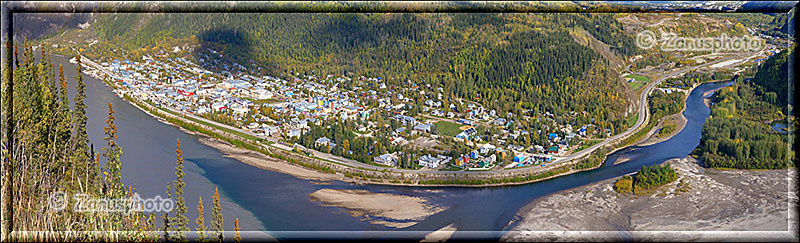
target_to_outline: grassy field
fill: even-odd
[[[642,87],[644,86],[645,82],[642,82],[636,81],[634,82],[630,82],[628,83],[632,90],[637,91]]]
[[[651,80],[648,77],[640,75],[633,74],[629,74],[622,77],[625,78],[632,78],[636,80],[637,81],[648,82]]]
[[[636,80],[637,81],[632,82],[628,82],[628,85],[635,91],[637,91],[647,83],[651,80],[648,77],[640,75],[633,74],[629,74],[622,77],[625,78],[632,78]]]
[[[441,121],[434,124],[439,132],[441,134],[449,136],[454,136],[463,131],[459,128],[463,126],[463,125],[455,123],[445,121]]]

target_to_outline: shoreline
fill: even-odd
[[[646,134],[643,137],[629,145],[622,147],[637,146],[647,146],[666,141],[683,131],[688,121],[684,114],[689,96],[694,90],[696,88],[703,84],[712,83],[727,82],[731,80],[717,80],[713,81],[700,83],[689,89],[686,96],[684,99],[684,107],[678,112],[661,118],[655,126]],[[653,137],[656,131],[663,126],[663,123],[670,119],[675,119],[678,121],[678,125],[675,130],[668,136],[661,138]],[[704,92],[702,95],[704,104],[710,108],[710,98],[704,97],[725,87],[720,87]],[[614,162],[617,164],[627,162],[628,160]],[[615,152],[615,150],[609,153]]]

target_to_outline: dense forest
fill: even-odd
[[[787,100],[778,98],[780,94],[786,95],[787,76],[780,76],[780,72],[787,73],[787,56],[794,55],[784,52],[775,56],[760,66],[751,84],[740,80],[731,87],[724,88],[718,91],[713,99],[714,104],[711,110],[711,116],[704,125],[702,132],[701,144],[697,152],[703,157],[703,166],[712,167],[750,169],[778,169],[787,168],[793,160],[794,152],[788,147],[788,135],[773,130],[768,123],[775,121],[785,121],[785,115]]]
[[[654,91],[652,95],[649,97],[648,101],[650,108],[650,112],[653,116],[652,120],[658,120],[663,117],[668,115],[675,114],[682,110],[685,105],[685,98],[686,94],[682,92],[674,92],[667,94],[663,92]]]
[[[753,82],[758,90],[756,92],[762,94],[766,102],[776,105],[783,108],[790,104],[794,104],[793,100],[789,100],[789,83],[788,79],[789,75],[789,60],[793,59],[794,55],[794,50],[790,51],[783,51],[766,60],[757,71],[753,78]],[[785,114],[788,114],[788,110],[784,109],[781,111]]]
[[[22,49],[14,45],[13,62],[8,69],[4,69],[2,80],[2,153],[4,170],[11,174],[3,174],[3,232],[22,232],[10,236],[9,240],[48,241],[154,241],[159,240],[186,241],[189,222],[185,215],[188,210],[183,195],[183,160],[179,140],[176,151],[176,177],[167,188],[168,197],[175,202],[173,212],[144,212],[132,205],[126,205],[122,208],[93,208],[91,202],[78,201],[71,196],[85,195],[87,199],[134,200],[137,196],[133,187],[122,183],[123,150],[117,142],[118,137],[113,105],[109,102],[106,125],[103,129],[105,145],[97,151],[89,139],[87,133],[86,99],[85,84],[81,74],[69,80],[64,76],[63,67],[51,65],[47,54],[42,50],[37,61],[32,47],[26,44]],[[212,213],[214,220],[206,231],[202,217],[202,208],[198,208],[201,216],[195,223],[203,228],[210,240],[222,241],[222,209],[216,193]],[[68,82],[75,82],[75,97],[68,97]],[[54,195],[64,195],[60,205]],[[80,58],[78,60],[76,73],[81,73]],[[163,235],[157,234],[158,230],[163,231]],[[101,163],[101,155],[106,163]]]
[[[191,54],[195,60],[213,70],[233,70],[232,62],[243,65],[250,72],[282,76],[297,74],[364,76],[383,77],[392,85],[405,85],[409,79],[418,84],[432,84],[445,89],[445,99],[453,102],[458,99],[477,102],[500,113],[526,111],[531,115],[546,111],[557,114],[567,111],[586,111],[597,121],[620,129],[624,124],[620,116],[627,106],[626,85],[618,80],[618,75],[599,54],[575,39],[576,30],[581,29],[608,44],[615,55],[624,56],[638,53],[631,36],[625,33],[613,15],[590,14],[476,14],[472,13],[430,14],[336,14],[111,14],[99,16],[94,29],[103,42],[89,50],[109,57],[123,53],[132,56],[172,49],[168,46],[195,46]]]

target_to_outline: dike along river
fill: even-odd
[[[645,165],[657,164],[669,159],[687,156],[699,143],[702,126],[710,112],[703,102],[703,93],[731,83],[714,83],[700,85],[690,94],[684,114],[687,119],[686,128],[667,141],[647,146],[625,148],[609,156],[604,166],[595,170],[577,173],[540,182],[516,186],[473,188],[450,187],[432,188],[368,185],[356,185],[335,181],[327,185],[320,185],[288,175],[260,169],[226,157],[217,150],[199,143],[197,136],[185,134],[176,127],[162,123],[116,96],[100,80],[84,75],[87,86],[88,133],[97,151],[104,146],[103,135],[108,103],[113,103],[118,131],[118,141],[123,151],[123,180],[126,185],[134,185],[142,197],[166,196],[165,187],[175,176],[176,139],[180,139],[185,162],[186,182],[185,197],[192,229],[196,218],[198,197],[203,196],[206,222],[210,222],[212,196],[216,187],[222,196],[225,229],[232,230],[234,218],[239,218],[242,231],[265,231],[281,240],[312,235],[317,231],[327,231],[316,235],[355,238],[406,236],[423,237],[427,233],[453,223],[458,230],[453,237],[476,237],[497,239],[512,226],[518,210],[539,197],[633,172]],[[431,216],[416,225],[400,230],[359,220],[342,208],[322,206],[321,202],[312,202],[307,195],[324,188],[335,189],[357,189],[421,197],[447,209]],[[63,64],[70,86],[74,86],[75,66],[62,57],[52,56],[54,65]],[[612,165],[619,158],[629,159],[628,162]],[[390,233],[374,231],[400,231]],[[70,100],[75,95],[71,89]]]

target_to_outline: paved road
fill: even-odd
[[[663,81],[671,77],[680,75],[689,71],[725,61],[741,58],[747,54],[739,54],[739,55],[725,59],[721,59],[716,61],[690,67],[686,67],[666,74],[654,82],[651,82],[640,95],[638,112],[639,116],[635,125],[624,132],[616,135],[590,147],[589,148],[567,156],[556,159],[553,163],[557,163],[583,157],[601,147],[626,137],[636,132],[641,127],[644,125],[650,114],[647,98],[654,88]]]
[[[721,62],[740,58],[752,54],[744,53],[736,56],[707,63],[691,67],[687,67],[665,74],[657,80],[647,85],[645,90],[640,95],[639,100],[638,119],[634,126],[623,132],[581,151],[562,157],[558,157],[546,167],[536,166],[518,168],[507,170],[471,171],[449,171],[427,170],[410,170],[384,167],[366,164],[334,155],[320,152],[315,150],[311,150],[313,156],[333,161],[357,168],[363,168],[371,170],[388,170],[393,172],[416,173],[447,174],[452,173],[459,174],[463,173],[480,174],[484,174],[488,173],[497,174],[512,171],[516,172],[523,171],[527,171],[534,172],[544,170],[557,164],[562,163],[581,158],[590,154],[601,147],[625,138],[634,133],[643,126],[649,118],[649,106],[647,106],[647,98],[654,88],[663,81],[668,78],[676,76],[692,70],[715,64]],[[221,127],[229,129],[265,139],[275,143],[271,145],[261,144],[264,146],[271,146],[279,149],[290,150],[293,148],[278,143],[277,139],[261,136],[247,130],[231,126],[203,118],[191,113],[168,108],[174,112]],[[121,79],[120,77],[96,64],[87,58],[82,57],[81,61],[113,77]]]

